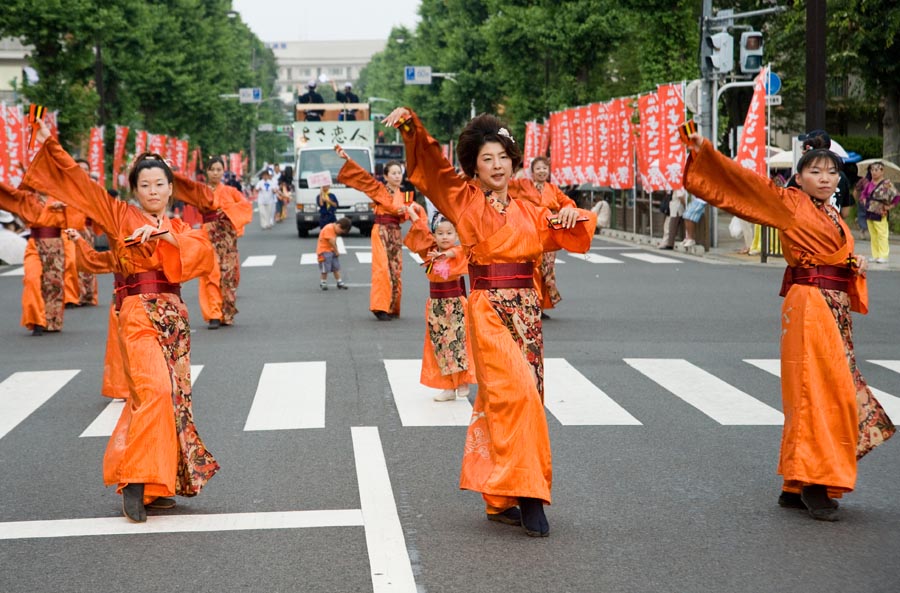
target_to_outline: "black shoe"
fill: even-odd
[[[45,328],[44,326],[38,325],[34,325],[32,329],[32,336],[41,336],[44,334]]]
[[[337,289],[342,290],[347,290],[348,288],[348,286],[342,282],[337,284]]]
[[[541,315],[541,319],[544,320],[548,320],[552,318],[549,315],[542,311]]]
[[[159,497],[144,505],[147,509],[166,510],[174,508],[176,505],[176,500],[171,497]]]
[[[828,497],[826,487],[822,485],[811,485],[802,487],[801,495],[801,499],[811,517],[817,520],[833,522],[839,520],[838,511],[832,504],[832,500]]]
[[[221,321],[218,319],[212,319],[209,321],[208,328],[210,330],[215,330],[220,328],[221,326]]]
[[[519,498],[521,513],[521,525],[525,530],[527,535],[533,537],[549,537],[549,524],[546,518],[543,507],[543,500],[532,498]]]
[[[80,305],[73,303],[66,303],[64,307],[66,308],[64,309],[73,309],[79,307]]]
[[[487,517],[488,520],[502,523],[508,525],[521,526],[521,513],[518,507],[512,507],[500,513],[493,514],[488,512]]]
[[[385,312],[383,311],[375,311],[374,314],[376,318],[380,321],[388,321],[392,319],[392,317]]]
[[[122,489],[123,503],[123,514],[130,520],[137,523],[146,522],[147,518],[146,510],[143,502],[144,484],[128,484]]]
[[[790,508],[803,510],[807,510],[806,506],[803,502],[800,494],[784,491],[782,491],[778,499],[779,506],[786,508]],[[830,499],[831,503],[835,509],[839,508],[839,502],[834,499]]]

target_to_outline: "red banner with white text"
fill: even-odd
[[[119,184],[119,177],[123,164],[126,148],[126,142],[129,131],[129,128],[125,126],[115,126],[115,137],[113,157],[112,185],[113,189],[117,189]]]
[[[139,155],[147,151],[148,133],[144,130],[137,130],[135,140],[135,156]]]
[[[596,175],[594,183],[600,186],[608,186],[610,181],[609,168],[611,137],[609,123],[609,103],[595,103],[591,105],[592,117],[594,124],[594,135],[596,143],[594,161],[592,165]]]
[[[627,97],[612,100],[609,105],[609,118],[611,134],[609,167],[610,165],[610,187],[617,189],[630,189],[634,187],[634,137],[633,124],[631,120],[633,111],[631,104],[634,99]]]
[[[638,154],[639,172],[643,191],[648,192],[660,191],[666,188],[666,182],[660,167],[662,148],[662,135],[663,128],[658,93],[651,93],[638,98],[638,105],[640,116],[640,132]]]
[[[9,161],[9,165],[7,169],[7,177],[10,184],[16,186],[20,183],[24,174],[23,168],[26,156],[24,115],[22,109],[18,106],[6,106],[3,115],[5,121],[6,135],[6,143],[5,147]]]
[[[102,184],[105,177],[105,160],[104,137],[104,127],[92,127],[90,130],[88,153],[88,159],[91,173],[96,173],[99,177]]]
[[[678,132],[678,126],[684,122],[685,115],[683,82],[658,86],[657,92],[661,114],[661,147],[659,168],[665,180],[665,188],[669,190],[681,189],[683,186],[682,173],[686,160],[686,150]]]
[[[754,91],[745,121],[737,153],[736,160],[742,167],[752,170],[764,177],[768,178],[768,172],[766,160],[766,98],[765,82],[767,69],[763,68],[754,81]]]
[[[161,156],[165,158],[165,153],[167,138],[165,135],[151,134],[148,137],[148,142],[147,151]]]

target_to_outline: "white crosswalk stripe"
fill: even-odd
[[[890,418],[900,420],[900,398],[868,385],[872,393],[882,406]],[[780,378],[781,374],[780,359],[745,359],[746,362],[771,374]],[[869,361],[891,369],[891,363],[896,364],[900,369],[900,361]]]
[[[359,263],[368,264],[372,264],[372,252],[371,251],[367,252],[356,252],[355,254],[357,259]]]
[[[2,438],[28,417],[68,383],[80,370],[50,370],[45,371],[20,372],[14,373],[0,383],[0,438]]]
[[[544,377],[545,405],[562,425],[641,425],[641,423],[590,381],[564,359],[549,358],[544,361]]]
[[[568,255],[573,258],[581,260],[594,264],[620,264],[624,263],[623,261],[608,257],[593,253],[578,254],[576,253],[569,253]]]
[[[424,386],[419,383],[421,359],[404,359],[400,360],[383,360],[402,426],[468,426],[473,408],[467,400],[460,398],[444,402],[436,402],[431,398],[439,391]]]
[[[672,393],[723,425],[783,425],[783,414],[778,411],[685,360],[679,359],[625,359],[625,362]]]
[[[273,266],[277,256],[275,255],[260,255],[256,256],[248,256],[241,265],[241,267],[269,267]]]
[[[301,265],[318,265],[318,255],[315,253],[303,253],[301,256]]]
[[[620,256],[654,264],[678,264],[685,262],[682,260],[676,259],[643,252],[634,252],[632,253],[621,253]]]
[[[13,269],[0,273],[0,276],[24,276],[24,266],[20,267],[14,268]]]
[[[326,362],[322,361],[294,362],[265,364],[259,379],[256,393],[244,427],[244,431],[269,430],[283,430],[325,427]]]

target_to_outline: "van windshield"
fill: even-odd
[[[332,150],[304,150],[300,155],[298,163],[299,179],[304,180],[314,173],[319,173],[328,170],[334,183],[345,161]],[[371,173],[369,155],[368,151],[361,149],[349,147],[345,147],[345,151],[352,160]]]

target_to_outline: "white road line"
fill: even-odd
[[[545,405],[563,425],[641,425],[641,423],[590,381],[564,359],[554,358],[547,358],[544,362],[545,373],[544,377]]]
[[[260,256],[248,256],[242,264],[242,267],[268,267],[273,266],[277,256],[275,255],[264,255]]]
[[[256,393],[244,427],[244,431],[263,430],[282,430],[312,428],[325,428],[326,365],[324,361],[307,362],[271,363],[265,364],[260,376]]]
[[[408,359],[390,360],[383,360],[397,409],[403,426],[469,426],[473,406],[464,398],[443,402],[436,402],[431,398],[439,391],[419,384],[421,365],[421,359]]]
[[[301,256],[301,265],[318,265],[318,255],[315,253],[303,253]]]
[[[783,416],[781,412],[769,406],[683,359],[625,359],[625,362],[672,393],[723,425],[783,425]]]
[[[346,249],[364,250],[371,250],[371,245],[348,245],[347,244]]]
[[[424,261],[417,253],[410,251],[412,250],[407,250],[408,253],[413,260],[418,264],[422,264]]]
[[[900,374],[900,360],[868,360],[868,362],[878,365],[893,371]]]
[[[117,535],[230,531],[359,526],[363,525],[363,517],[360,509],[344,510],[320,510],[277,512],[215,514],[195,514],[160,516],[151,516],[146,523],[133,523],[121,517],[12,522],[0,523],[0,540]]]
[[[579,254],[575,253],[569,253],[568,255],[573,258],[580,259],[593,264],[620,264],[625,262],[604,256],[592,253]]]
[[[372,252],[356,252],[355,254],[359,262],[365,264],[372,264]]]
[[[589,250],[599,250],[620,251],[633,250],[638,248],[632,248],[625,246],[592,246]]]
[[[351,427],[351,431],[361,506],[374,593],[416,593],[417,589],[405,540],[396,505],[377,427]]]
[[[339,235],[336,239],[336,243],[338,250],[338,255],[343,255],[347,253],[347,250],[343,238]]]
[[[566,261],[557,257],[556,259],[555,257],[555,264],[565,264],[566,262]]]
[[[20,266],[22,267],[15,268],[11,270],[3,272],[0,276],[24,276],[24,266]]]
[[[77,370],[55,370],[53,371],[17,372],[12,374],[0,384],[0,440],[48,400],[81,371]]]
[[[879,402],[889,417],[893,418],[900,419],[900,398],[868,385],[873,395]],[[744,361],[775,376],[780,378],[781,374],[780,359],[747,359]],[[868,361],[877,364],[881,362],[900,362],[900,361]]]
[[[634,253],[620,253],[621,256],[655,264],[661,264],[684,263],[682,260],[666,257],[648,253],[636,252]]]
[[[79,436],[82,437],[108,437],[112,435],[116,424],[121,414],[125,404],[125,400],[112,400],[97,417]],[[203,368],[203,365],[191,365],[191,384],[193,385]]]

